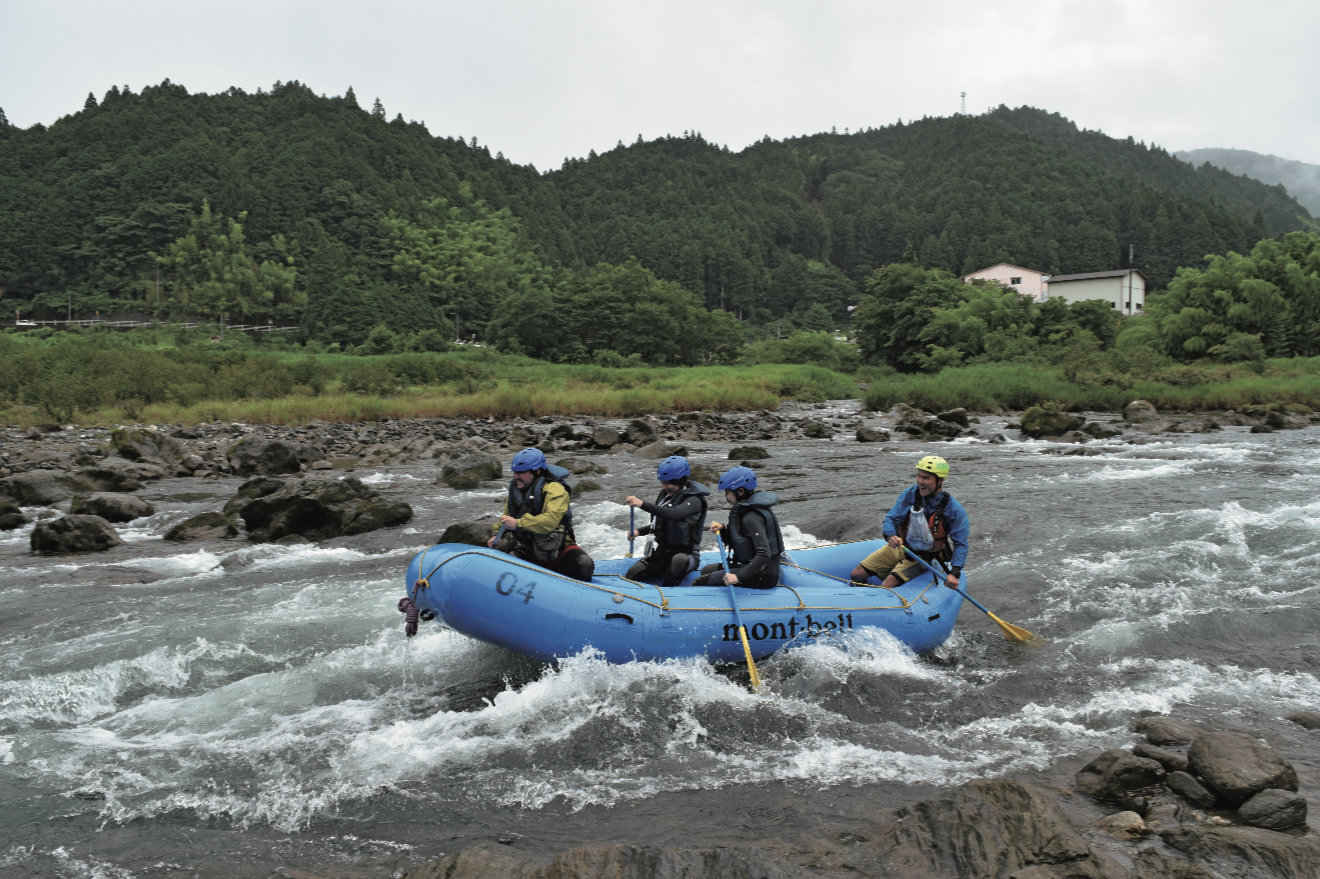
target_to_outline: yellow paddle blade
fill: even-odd
[[[1033,634],[1022,628],[1006,622],[999,618],[994,614],[988,612],[988,616],[997,624],[1007,639],[1022,642],[1029,642],[1037,640]]]
[[[758,671],[753,660],[745,627],[739,626],[739,633],[746,659],[748,664],[753,692],[758,692],[761,686],[759,675]]]

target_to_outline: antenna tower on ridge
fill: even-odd
[[[966,96],[966,92],[964,91],[960,93],[962,101],[961,106],[960,115],[966,115],[966,104],[965,100]]]

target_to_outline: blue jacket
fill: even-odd
[[[952,551],[951,567],[962,568],[965,564],[968,549],[969,521],[965,510],[955,498],[950,495],[944,513],[948,531],[948,541]],[[907,520],[918,493],[918,487],[913,485],[900,494],[897,500],[885,518],[882,534],[887,538],[898,534],[899,526]],[[938,508],[946,492],[940,491],[923,500],[923,507]]]

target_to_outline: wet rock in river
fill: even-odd
[[[162,463],[168,465],[176,465],[182,462],[185,456],[184,448],[177,440],[156,431],[147,429],[123,428],[110,432],[110,446],[122,457],[131,461],[137,461],[145,459],[150,463]]]
[[[353,476],[336,480],[308,479],[288,482],[276,492],[254,500],[242,509],[241,514],[251,539],[257,542],[278,540],[288,534],[299,534],[313,540],[363,533],[408,522],[414,514],[411,506],[401,501],[389,501]]]
[[[268,477],[256,477],[245,482],[240,486],[235,496],[228,501],[223,509],[223,515],[230,518],[235,518],[244,507],[253,500],[274,493],[285,485],[285,480]]]
[[[301,471],[298,449],[289,443],[279,440],[250,437],[241,441],[230,449],[227,457],[233,472],[241,476],[295,474]]]
[[[485,480],[498,480],[502,474],[502,466],[499,460],[490,455],[480,454],[469,454],[454,460],[445,465],[438,481],[454,489],[465,490],[475,489]]]
[[[770,453],[763,447],[747,445],[735,447],[730,450],[727,457],[730,460],[762,460],[771,458]]]
[[[1097,799],[1115,801],[1121,799],[1130,791],[1146,788],[1163,783],[1166,775],[1165,769],[1157,761],[1142,758],[1122,749],[1112,749],[1102,753],[1076,774],[1076,785],[1080,791]]]
[[[657,441],[659,437],[656,425],[649,421],[641,419],[634,419],[629,422],[622,439],[640,448]]]
[[[79,568],[69,575],[69,579],[81,583],[100,585],[117,585],[146,584],[158,581],[165,578],[160,575],[146,569],[128,566],[108,565],[87,565]]]
[[[478,546],[484,546],[493,533],[490,523],[454,523],[447,527],[443,533],[435,540],[437,544],[454,543]]]
[[[591,432],[590,439],[591,443],[600,448],[611,448],[619,444],[622,440],[619,432],[611,428],[605,427],[597,427]]]
[[[956,408],[942,413],[938,413],[935,417],[940,420],[957,425],[964,428],[970,427],[969,417],[965,408]]]
[[[1038,439],[1044,437],[1059,437],[1071,431],[1078,431],[1084,426],[1084,420],[1069,413],[1032,406],[1023,413],[1020,424],[1020,429],[1023,434]]]
[[[89,493],[94,490],[93,482],[78,475],[72,475],[46,470],[37,470],[6,477],[0,480],[0,496],[6,496],[22,506],[47,506],[68,500],[78,494]]]
[[[1096,827],[1109,835],[1119,839],[1131,840],[1147,835],[1149,830],[1141,815],[1133,811],[1122,811],[1106,816],[1094,823]]]
[[[14,530],[27,524],[29,520],[23,515],[18,504],[8,501],[0,501],[0,531]]]
[[[1183,825],[1161,832],[1161,839],[1169,846],[1198,861],[1206,862],[1215,867],[1217,875],[1232,876],[1266,876],[1284,879],[1313,879],[1320,874],[1320,840],[1312,838],[1299,838],[1260,828],[1233,826],[1223,827],[1196,825]]]
[[[53,521],[37,523],[30,537],[31,552],[44,554],[101,552],[125,543],[109,522],[99,516],[87,515],[67,515]]]
[[[1186,771],[1188,767],[1188,762],[1186,757],[1178,753],[1145,743],[1138,743],[1132,747],[1133,754],[1139,757],[1155,760],[1165,767],[1166,771]]]
[[[1099,422],[1087,422],[1081,429],[1083,432],[1096,439],[1104,439],[1122,435],[1122,431]]]
[[[1202,732],[1200,728],[1188,722],[1165,716],[1157,715],[1140,718],[1133,728],[1138,733],[1143,734],[1149,743],[1155,745],[1182,744],[1190,743]]]
[[[1135,400],[1126,405],[1123,409],[1124,420],[1135,423],[1154,419],[1158,417],[1158,412],[1152,404],[1144,400]]]
[[[1238,808],[1238,816],[1243,823],[1272,830],[1280,830],[1306,823],[1308,808],[1307,799],[1293,792],[1275,789],[1268,789],[1258,793]]]
[[[590,458],[572,457],[561,459],[555,462],[557,466],[563,467],[575,475],[588,475],[603,474],[608,472],[608,468]]]
[[[561,852],[551,859],[495,843],[483,843],[413,868],[403,875],[401,879],[605,879],[611,877],[636,879],[803,879],[808,875],[798,867],[775,858],[770,852],[749,846],[724,847],[703,849],[662,846],[620,845],[576,848]]]
[[[76,497],[72,500],[70,512],[76,514],[85,514],[99,516],[113,523],[124,523],[154,515],[156,510],[153,505],[142,499],[129,494],[96,492],[88,495]]]
[[[1172,857],[1154,847],[1140,852],[1136,857],[1137,879],[1221,879],[1205,867],[1185,860]]]
[[[235,522],[227,516],[218,512],[205,512],[189,518],[175,525],[165,534],[163,539],[172,542],[194,542],[208,540],[228,539],[236,536],[238,532]]]
[[[671,446],[663,441],[656,441],[637,449],[633,452],[634,456],[646,459],[659,460],[675,455],[685,455],[687,451],[684,446]]]
[[[1298,777],[1294,768],[1269,746],[1248,735],[1231,732],[1214,732],[1200,735],[1194,741],[1188,753],[1190,771],[1199,777],[1211,791],[1230,805],[1237,806],[1264,790],[1272,788],[1293,791],[1298,791]]]
[[[1196,808],[1205,809],[1213,808],[1216,802],[1215,795],[1204,787],[1194,776],[1183,770],[1177,770],[1169,773],[1165,783],[1170,789]]]
[[[1309,730],[1320,730],[1320,712],[1308,711],[1301,711],[1288,716],[1287,719]]]
[[[872,428],[864,426],[859,426],[856,430],[855,436],[857,441],[862,443],[881,442],[888,442],[890,438],[889,430]]]

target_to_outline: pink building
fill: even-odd
[[[978,279],[995,281],[1005,286],[1014,288],[1020,294],[1030,296],[1037,301],[1046,298],[1050,276],[1041,272],[1005,263],[1000,264],[963,276],[962,280],[968,282]]]

